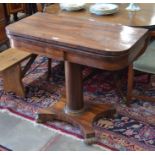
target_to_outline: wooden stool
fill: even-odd
[[[25,97],[25,92],[24,87],[22,81],[22,74],[20,64],[21,62],[31,56],[31,54],[27,52],[12,48],[9,49],[4,51],[5,52],[0,53],[0,72],[2,75],[4,82],[4,90],[7,92],[11,91],[16,93],[16,95]]]

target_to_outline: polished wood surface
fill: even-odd
[[[6,30],[11,43],[11,46],[28,51],[32,53],[35,53],[59,60],[65,61],[65,66],[66,96],[66,100],[62,101],[60,105],[58,102],[55,106],[50,107],[44,111],[40,111],[38,115],[38,120],[44,121],[54,119],[56,114],[56,119],[61,119],[80,126],[83,130],[83,134],[85,138],[86,143],[93,143],[95,137],[92,125],[92,121],[103,114],[102,111],[109,117],[114,113],[113,107],[105,103],[102,105],[91,108],[86,108],[93,105],[86,106],[88,105],[84,102],[83,98],[81,71],[81,65],[85,65],[94,67],[113,71],[123,69],[134,61],[143,51],[147,42],[148,38],[148,30],[139,28],[133,28],[125,26],[106,23],[100,22],[93,22],[86,19],[82,19],[76,18],[57,16],[44,13],[38,13],[34,15],[11,25],[7,26]]]
[[[81,81],[82,81],[82,69],[81,65],[76,64],[68,62],[67,60],[65,63],[65,71],[66,79],[65,77],[66,83],[66,93],[67,103],[68,103],[65,108],[66,112],[67,112],[71,113],[75,111],[75,112],[79,111],[78,112],[82,111],[84,107],[83,98],[83,85]],[[74,104],[71,103],[75,102],[74,103]],[[77,100],[74,99],[76,98]]]
[[[7,22],[8,23],[10,23],[10,15],[13,14],[13,18],[15,22],[16,21],[18,20],[18,12],[25,12],[26,14],[26,5],[28,4],[22,3],[4,3],[3,6],[4,4],[6,14]]]
[[[5,19],[4,8],[3,4],[0,4],[0,19],[2,20],[3,19],[4,20]]]
[[[48,42],[52,44],[57,44],[61,46],[65,46],[77,49],[77,46],[79,46],[78,48],[87,52],[96,53],[109,56],[112,55],[119,55],[128,53],[135,43],[139,38],[143,37],[144,33],[142,32],[148,31],[143,29],[137,29],[135,30],[129,27],[118,25],[109,24],[109,23],[94,22],[87,20],[83,20],[72,18],[63,18],[60,16],[56,16],[40,13],[38,13],[33,16],[22,20],[14,24],[7,27],[8,33],[15,36],[17,32],[19,37],[25,37],[31,39],[35,36],[35,40],[38,40]],[[114,44],[110,44],[111,41]],[[118,43],[119,40],[119,45]]]
[[[36,3],[5,3],[1,4],[3,5],[5,13],[5,17],[8,25],[11,21],[10,20],[11,15],[13,15],[13,20],[15,21],[20,20],[21,16],[18,15],[19,12],[25,13],[26,17],[27,16],[31,15],[37,12],[38,10],[37,11],[37,7]]]
[[[90,103],[87,101],[85,101],[85,112],[84,112],[79,115],[66,115],[66,113],[64,113],[64,107],[66,107],[65,102],[66,104],[66,100],[63,97],[60,101],[53,106],[52,107],[40,110],[38,116],[38,123],[43,123],[47,121],[50,121],[54,119],[62,120],[73,124],[74,126],[78,126],[81,130],[83,132],[84,142],[87,144],[92,144],[96,142],[95,136],[95,132],[92,125],[95,120],[102,116],[103,117],[112,117],[116,112],[116,111],[112,106],[105,104],[106,105],[100,104],[96,104]],[[52,110],[49,110],[50,109]]]
[[[13,14],[19,12],[23,12],[21,11],[25,12],[26,10],[26,4],[22,3],[8,3],[7,5],[6,3],[8,14]]]
[[[6,43],[7,41],[8,40],[6,35],[5,28],[6,23],[5,16],[4,8],[3,4],[0,4],[0,45]]]
[[[0,21],[0,44],[2,44],[6,43],[8,39],[7,38],[5,30],[5,21]]]
[[[43,12],[43,5],[41,3],[37,3],[37,8],[38,12]]]
[[[130,27],[125,26],[99,22],[94,22],[87,20],[83,19],[67,18],[63,18],[60,16],[56,16],[48,14],[42,13],[37,13],[37,14],[10,25],[6,28],[8,36],[12,36],[11,38],[15,37],[13,40],[15,45],[16,43],[22,48],[31,50],[38,49],[38,44],[37,47],[35,43],[39,41],[39,46],[42,46],[44,48],[39,51],[39,55],[41,53],[44,55],[50,56],[54,58],[62,60],[67,59],[74,63],[79,63],[85,65],[92,66],[103,69],[108,69],[113,70],[122,69],[121,64],[128,65],[128,61],[130,63],[138,53],[136,52],[135,45],[136,43],[137,48],[141,49],[145,40],[147,36],[147,29],[134,29]],[[19,45],[19,43],[24,44],[28,44],[25,42],[29,42],[30,47],[24,47],[27,45]],[[46,43],[46,48],[41,45]],[[105,64],[103,66],[103,60],[110,60],[108,61],[104,61]],[[68,53],[70,54],[65,55],[64,51]],[[75,51],[78,57],[74,56]],[[53,48],[51,52],[50,50],[51,46]],[[128,57],[129,53],[132,54]],[[24,42],[19,40],[25,40]],[[95,59],[90,59],[93,57]]]
[[[125,25],[130,26],[136,26],[141,27],[141,26],[149,28],[155,25],[155,3],[140,3],[139,5],[141,9],[140,11],[133,11],[135,12],[128,11],[125,9],[128,5],[128,3],[118,3],[117,5],[119,6],[119,10],[117,13],[110,15],[102,16],[98,16],[90,13],[89,10],[89,6],[94,4],[88,4],[86,5],[86,9],[84,10],[73,12],[62,11],[59,6],[58,4],[53,5],[49,6],[46,8],[46,12],[52,14],[72,17],[81,18],[97,21],[108,22],[112,23]]]

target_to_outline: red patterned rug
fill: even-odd
[[[117,115],[113,118],[109,119],[101,118],[94,122],[94,126],[96,133],[98,139],[97,144],[101,146],[106,147],[112,150],[155,150],[155,104],[148,102],[133,100],[131,108],[126,107],[123,103],[121,98],[117,92],[112,78],[112,73],[100,70],[96,70],[88,67],[86,67],[83,72],[83,76],[85,77],[92,74],[91,78],[87,78],[84,82],[83,90],[85,99],[97,103],[95,104],[107,103],[115,105],[117,111]],[[39,57],[23,80],[27,93],[26,99],[18,96],[17,96],[11,92],[6,94],[3,90],[3,81],[0,77],[0,109],[7,109],[11,112],[26,118],[34,121],[37,113],[38,109],[46,107],[57,102],[60,98],[64,91],[64,72],[63,65],[56,62],[53,63],[53,80],[51,77],[50,81],[46,81],[47,63],[47,59],[44,57]],[[47,126],[56,130],[58,130],[65,134],[69,134],[81,139],[83,138],[80,129],[69,124],[65,122],[59,121],[55,121],[44,124]],[[143,90],[143,85],[146,81],[146,75],[141,75],[135,79],[136,83],[135,88],[135,93],[138,93]],[[147,94],[154,96],[155,94],[155,89],[150,89]],[[124,93],[126,90],[125,83],[124,85]],[[91,73],[95,71],[95,75]]]

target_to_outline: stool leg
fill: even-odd
[[[13,66],[6,70],[2,72],[2,75],[4,83],[4,90],[7,92],[11,91],[15,93],[16,93],[16,95],[24,97],[25,95],[24,87],[22,82],[21,73],[21,69],[20,65],[15,65],[17,66]]]
[[[134,78],[134,74],[133,65],[129,65],[128,70],[128,76],[127,89],[127,100],[126,105],[129,106],[130,106],[130,103],[129,102],[131,101],[132,97],[133,86]]]
[[[14,21],[17,21],[18,20],[18,16],[17,15],[18,13],[14,13],[13,16]]]
[[[52,59],[50,58],[48,58],[48,70],[47,79],[48,81],[51,76],[52,72],[52,68],[51,63],[52,65]]]
[[[8,40],[6,43],[7,48],[10,48],[10,42]]]

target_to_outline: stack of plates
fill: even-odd
[[[60,3],[60,7],[62,10],[71,11],[77,11],[85,8],[85,3]]]
[[[108,4],[104,3],[106,4],[96,4],[91,6],[89,10],[91,13],[98,15],[106,15],[116,13],[118,10],[118,6],[114,4],[112,4],[106,3]]]

